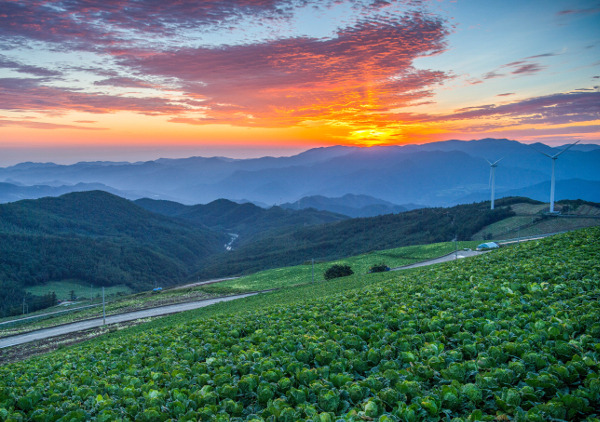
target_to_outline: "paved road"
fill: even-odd
[[[63,313],[66,313],[84,309],[91,307],[96,307],[102,305],[97,303],[96,304],[88,305],[80,307],[72,308],[66,308],[66,309],[48,313],[38,314],[23,318],[15,319],[7,321],[0,322],[0,326],[5,325],[9,325],[29,320],[39,319]],[[200,282],[196,282],[171,288],[168,290],[175,290],[194,287],[202,285],[210,284],[236,279],[240,277],[230,277],[226,278],[214,279]]]
[[[404,266],[391,269],[391,271],[395,271],[432,265],[435,264],[474,256],[489,252],[492,250],[479,251],[467,250],[459,250],[459,251],[448,254],[441,257]],[[517,239],[512,239],[495,242],[502,246],[517,243],[530,241],[542,239],[546,237],[551,236],[558,233],[553,233],[549,234],[545,234]]]
[[[404,266],[391,269],[391,271],[395,271],[426,266],[449,261],[465,258],[482,254],[488,251],[478,251],[468,250],[470,251],[459,250],[457,253],[453,252],[449,254],[445,255],[441,257]]]
[[[229,301],[258,294],[259,293],[249,293],[247,294],[237,295],[186,303],[176,304],[127,313],[109,316],[105,317],[107,325],[144,318],[163,315],[201,308],[220,302]],[[99,327],[103,325],[103,318],[97,318],[89,320],[67,324],[55,327],[44,329],[0,339],[0,349],[20,344],[84,330]]]

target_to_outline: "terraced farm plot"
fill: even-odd
[[[323,275],[327,268],[335,264],[348,264],[358,276],[365,275],[372,266],[383,263],[392,268],[439,257],[452,252],[456,249],[477,247],[477,242],[468,241],[466,242],[448,242],[404,247],[373,252],[330,262],[316,262],[314,268],[315,281],[323,281]],[[237,279],[206,286],[204,290],[210,292],[239,292],[287,287],[300,284],[312,283],[313,268],[311,262],[303,265],[263,271]]]
[[[598,420],[600,399],[600,229],[593,228],[516,246],[475,258],[401,273],[383,273],[293,288],[150,323],[42,357],[0,368],[0,417],[4,420],[124,420],[322,421],[513,420],[519,421]]]

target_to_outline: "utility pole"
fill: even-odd
[[[458,258],[457,253],[457,237],[456,237],[452,240],[454,240],[455,250],[455,260],[459,259]]]
[[[103,325],[106,325],[106,321],[105,306],[105,298],[104,285],[102,288],[102,293],[103,311]]]

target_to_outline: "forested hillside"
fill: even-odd
[[[199,273],[203,277],[210,277],[251,272],[268,268],[298,264],[311,259],[332,259],[364,253],[374,250],[421,244],[449,241],[455,238],[459,240],[469,240],[472,235],[488,225],[514,215],[508,206],[512,203],[522,201],[522,198],[513,198],[498,201],[495,210],[489,210],[489,202],[457,206],[449,208],[425,208],[406,212],[375,217],[351,219],[319,226],[308,227],[286,232],[276,236],[263,239],[241,247],[225,255],[213,257]]]
[[[183,205],[176,202],[144,198],[135,201],[136,204],[150,211],[161,214],[182,219],[200,226],[205,226],[215,230],[240,235],[235,244],[246,244],[261,238],[268,237],[276,233],[300,228],[345,220],[350,217],[330,212],[313,209],[291,210],[274,206],[269,209],[265,209],[250,203],[239,204],[225,199],[220,199],[209,203],[190,206]]]
[[[100,191],[67,194],[61,197],[21,201],[0,206],[0,301],[3,314],[20,303],[24,295],[23,288],[27,286],[65,279],[73,279],[96,285],[126,284],[135,290],[152,287],[156,281],[164,286],[183,282],[197,268],[201,260],[224,250],[224,245],[228,240],[225,235],[176,220],[149,212],[122,198]]]
[[[541,214],[535,218],[516,216],[510,206],[529,202],[534,209],[543,209],[543,204],[526,198],[511,198],[498,200],[496,210],[490,211],[488,202],[456,206],[451,208],[426,208],[375,217],[350,219],[340,215],[312,209],[290,211],[275,206],[267,210],[251,204],[239,204],[226,200],[220,200],[204,205],[189,206],[167,201],[140,200],[135,203],[105,192],[93,191],[0,205],[0,313],[20,312],[26,287],[66,280],[99,286],[126,285],[135,291],[152,288],[156,283],[165,286],[180,284],[193,280],[244,274],[267,269],[299,264],[312,259],[331,260],[373,251],[404,246],[457,240],[470,240],[474,234],[498,233],[515,229],[522,220],[544,223],[546,217]],[[44,298],[26,297],[31,311],[48,305],[53,299],[51,295]],[[230,233],[240,234],[230,251],[225,247],[232,239]],[[561,225],[548,225],[550,231],[558,231]],[[564,203],[573,209],[575,203]],[[583,221],[570,218],[571,223]]]

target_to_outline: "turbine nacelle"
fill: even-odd
[[[550,208],[549,212],[554,213],[555,182],[555,168],[556,162],[558,157],[572,147],[580,141],[576,141],[575,143],[571,144],[565,148],[561,151],[553,155],[548,154],[538,150],[529,145],[533,150],[551,159],[552,161],[551,189],[550,196]]]
[[[502,160],[503,160],[504,157],[503,157],[499,159],[492,163],[492,162],[486,159],[486,160],[492,168],[493,167],[497,167],[497,164]]]

